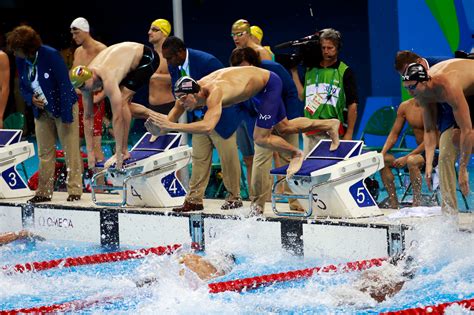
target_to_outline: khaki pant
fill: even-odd
[[[250,199],[255,204],[264,209],[266,200],[270,198],[273,179],[270,173],[272,166],[273,151],[262,147],[254,143],[255,154],[254,155],[252,171],[251,186],[252,195]],[[298,148],[299,146],[299,141],[298,134],[289,134],[291,135],[282,136],[287,142]],[[291,158],[291,154],[278,152],[284,166],[288,164]],[[299,202],[294,199],[290,199],[290,208],[300,208]],[[286,193],[291,192],[288,187],[288,186],[285,180],[284,188]]]
[[[54,179],[56,155],[56,142],[59,136],[60,142],[64,151],[66,164],[68,169],[67,182],[67,188],[69,195],[82,195],[82,183],[83,163],[80,155],[79,140],[78,107],[77,102],[73,107],[73,123],[63,123],[61,118],[54,118],[51,114],[46,111],[42,111],[37,119],[35,119],[35,130],[38,146],[39,168],[39,180],[36,195],[51,198],[54,190]]]
[[[240,185],[241,169],[236,140],[236,133],[227,139],[223,138],[214,131],[210,135],[198,134],[194,134],[192,138],[192,172],[189,186],[189,192],[186,198],[186,201],[197,204],[202,204],[205,191],[209,182],[212,160],[213,147],[215,147],[219,156],[221,163],[224,185],[229,194],[227,197],[228,200],[234,200],[240,198]]]
[[[454,145],[452,140],[453,128],[450,128],[443,132],[440,137],[439,149],[439,159],[438,166],[439,164],[440,185],[442,201],[442,212],[448,214],[457,214],[458,210],[456,186],[457,182],[455,170],[455,163],[459,154],[459,150]]]

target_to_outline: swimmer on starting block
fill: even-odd
[[[282,84],[281,79],[274,73],[264,69],[249,66],[220,69],[196,81],[190,77],[185,76],[176,82],[174,89],[177,100],[168,116],[157,113],[151,113],[145,124],[147,130],[155,136],[171,131],[176,131],[190,133],[210,133],[215,127],[221,115],[222,109],[247,100],[253,97],[257,100],[258,116],[253,137],[256,144],[265,148],[281,152],[290,153],[292,157],[287,172],[287,178],[291,178],[301,167],[304,158],[303,153],[300,149],[290,144],[281,137],[272,133],[273,128],[282,135],[315,130],[326,131],[332,140],[331,151],[336,150],[339,144],[338,130],[340,123],[338,119],[314,120],[303,117],[288,120],[283,102],[281,98]],[[207,106],[207,110],[202,120],[190,123],[177,123],[178,118],[183,114],[185,110],[190,111]]]
[[[37,235],[30,232],[26,230],[22,230],[18,232],[9,232],[1,234],[0,235],[0,246],[5,245],[12,242],[17,240],[28,239],[33,239],[42,241],[46,240],[42,237]]]
[[[175,256],[179,264],[182,265],[178,273],[180,277],[192,278],[197,276],[201,281],[207,281],[224,275],[230,272],[233,268],[235,264],[235,257],[234,255],[218,252],[209,253],[205,257],[192,253],[187,253],[181,254],[178,252]],[[135,281],[136,287],[142,287],[159,281],[159,277],[151,276]]]

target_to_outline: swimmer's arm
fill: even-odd
[[[209,134],[213,131],[219,120],[221,116],[222,110],[222,93],[220,89],[215,89],[209,96],[206,103],[208,108],[202,120],[196,122],[181,124],[183,123],[173,123],[170,129],[176,131],[197,134]]]
[[[426,157],[426,165],[425,174],[427,186],[431,188],[431,176],[433,168],[434,153],[436,148],[437,142],[437,128],[435,124],[437,115],[436,104],[429,104],[423,107],[424,129],[424,145]]]
[[[129,105],[130,110],[133,117],[136,118],[143,119],[147,119],[150,115],[152,111],[148,108],[140,104],[131,102]]]
[[[303,101],[303,97],[304,89],[299,76],[298,69],[299,68],[295,67],[290,70],[294,82],[297,89],[298,97],[300,101]]]
[[[185,110],[182,104],[179,100],[176,100],[174,106],[168,114],[168,120],[172,122],[177,122],[179,118],[185,111]]]
[[[122,95],[118,85],[114,80],[107,80],[103,78],[104,90],[105,94],[108,96],[111,103],[112,113],[112,123],[116,144],[116,153],[119,154],[123,153],[124,145],[124,132],[129,126],[125,127],[124,124],[123,107],[128,105],[125,100],[122,99]]]
[[[469,192],[469,180],[467,170],[467,166],[469,162],[472,149],[471,133],[472,129],[472,123],[470,117],[469,106],[464,95],[464,93],[460,86],[450,80],[446,84],[445,93],[446,101],[452,106],[455,119],[460,129],[460,152],[459,175],[459,185],[462,193],[466,196]]]
[[[40,240],[45,240],[45,239],[39,236],[25,230],[22,230],[18,232],[11,232],[0,235],[0,245],[4,245],[14,241],[16,240],[30,238]]]
[[[461,146],[461,152],[460,167],[467,167],[468,162],[472,147],[471,138],[467,135],[469,135],[472,129],[472,123],[470,117],[469,105],[468,104],[461,88],[453,83],[449,82],[445,90],[446,101],[452,106],[453,112],[456,122],[459,127],[461,134],[460,144]]]
[[[355,125],[357,118],[357,103],[353,103],[348,106],[347,126],[347,129],[344,135],[343,139],[346,140],[352,140],[353,136],[353,133]]]
[[[83,118],[84,130],[84,135],[86,142],[86,148],[87,152],[90,162],[95,164],[94,146],[93,127],[94,122],[93,103],[93,96],[91,91],[82,90],[82,97],[84,112]]]
[[[381,152],[382,155],[385,155],[391,149],[392,149],[396,142],[404,125],[405,121],[405,119],[404,104],[402,103],[397,111],[397,115],[394,123],[390,132],[388,136]]]

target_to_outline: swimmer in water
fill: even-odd
[[[354,287],[359,290],[371,296],[376,301],[380,303],[397,294],[404,286],[405,282],[414,278],[417,268],[413,256],[407,255],[396,255],[389,260],[388,263],[384,263],[382,266],[363,271],[360,278],[355,282]]]
[[[193,253],[178,254],[177,259],[178,263],[182,265],[179,271],[179,277],[185,277],[185,274],[189,271],[198,277],[201,281],[207,281],[228,274],[233,268],[235,264],[235,256],[231,254],[227,254],[218,252],[210,253],[204,257]],[[141,279],[135,282],[137,287],[142,287],[159,281],[159,278],[151,276]]]
[[[34,234],[26,230],[22,230],[18,232],[9,232],[1,234],[0,235],[0,246],[5,245],[12,242],[17,240],[28,239],[33,239],[42,241],[45,240],[44,238]]]

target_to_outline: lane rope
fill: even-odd
[[[308,278],[316,273],[343,272],[350,272],[368,269],[376,266],[380,266],[387,258],[375,258],[375,259],[356,261],[338,265],[329,265],[322,267],[317,267],[258,276],[253,277],[213,283],[209,283],[209,293],[213,294],[228,291],[233,291],[252,290],[267,285],[271,285],[278,282],[286,282]],[[0,311],[0,315],[11,315],[27,313],[39,313],[62,312],[77,311],[97,305],[112,302],[123,298],[125,296],[117,295],[93,298],[86,300],[77,300],[50,305]]]
[[[444,314],[446,308],[454,305],[458,305],[469,310],[474,311],[474,298],[472,299],[468,299],[450,302],[443,303],[435,305],[430,306],[426,306],[395,311],[379,313],[382,315],[417,315],[432,314],[430,315]]]
[[[130,250],[106,253],[75,257],[70,257],[46,261],[34,262],[29,262],[20,264],[3,266],[1,269],[5,272],[21,273],[42,271],[57,268],[67,268],[79,266],[105,263],[130,260],[133,259],[140,259],[150,255],[156,255],[160,256],[162,255],[171,254],[181,247],[180,243],[175,245],[161,246],[134,250]]]
[[[371,268],[376,266],[380,266],[387,258],[376,258],[368,260],[363,260],[336,265],[329,265],[322,267],[316,267],[304,269],[258,276],[221,282],[209,283],[210,293],[219,293],[227,291],[235,291],[240,292],[244,290],[252,290],[264,286],[272,285],[279,282],[286,282],[303,279],[310,278],[316,273],[325,273],[342,271],[343,272],[359,271]]]

